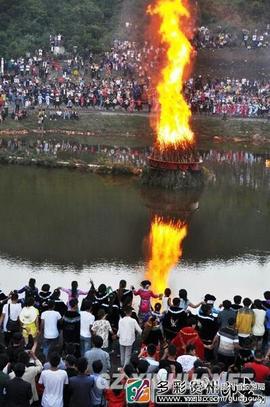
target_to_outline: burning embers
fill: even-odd
[[[195,138],[190,125],[191,112],[183,93],[184,76],[191,63],[191,58],[193,50],[189,38],[188,32],[192,32],[192,23],[186,0],[154,0],[153,5],[148,8],[148,12],[152,17],[152,24],[155,25],[157,18],[159,26],[159,42],[161,46],[166,48],[166,56],[164,66],[157,81],[156,90],[159,103],[159,113],[153,118],[152,122],[156,135],[156,140],[154,149],[149,161],[150,167],[156,169],[172,171],[180,170],[184,172],[190,170],[196,172],[200,171],[200,165],[199,158],[195,149]],[[180,189],[181,183],[182,176],[177,176],[173,175],[169,188],[176,182]],[[158,185],[156,173],[154,185]],[[148,177],[152,178],[151,169]]]

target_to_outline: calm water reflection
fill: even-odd
[[[0,264],[1,288],[6,290],[21,286],[34,273],[39,284],[49,282],[53,285],[67,285],[76,273],[81,286],[87,287],[91,276],[97,283],[104,282],[116,285],[120,277],[125,277],[129,283],[137,285],[143,276],[146,256],[145,241],[150,229],[151,218],[158,207],[168,216],[176,215],[173,207],[160,195],[146,190],[141,188],[134,179],[102,177],[63,170],[49,170],[9,166],[0,168]],[[170,283],[177,289],[184,287],[192,291],[192,300],[198,299],[209,290],[215,292],[220,299],[240,291],[243,295],[260,296],[267,284],[270,270],[270,239],[269,235],[270,213],[270,170],[265,168],[263,160],[231,160],[230,164],[218,160],[209,152],[207,166],[216,170],[217,183],[206,188],[199,197],[176,195],[171,200],[180,202],[179,217],[189,216],[189,232],[184,244],[183,259],[171,274]],[[190,215],[185,205],[188,200],[194,203],[199,199],[199,209]]]

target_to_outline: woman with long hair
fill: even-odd
[[[69,304],[70,300],[74,299],[77,300],[78,300],[79,296],[82,295],[87,295],[88,293],[88,291],[84,291],[80,289],[78,289],[78,282],[76,281],[72,281],[71,286],[71,288],[67,288],[59,287],[60,290],[64,292],[68,295],[68,299],[67,304]]]

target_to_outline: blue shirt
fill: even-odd
[[[95,381],[93,376],[83,375],[76,375],[78,376],[71,377],[69,383],[70,394],[71,394],[69,405],[71,407],[88,407],[93,405],[92,394],[92,389],[94,385]]]

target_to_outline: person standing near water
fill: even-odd
[[[87,295],[89,291],[85,291],[78,289],[78,282],[76,281],[72,281],[71,286],[71,288],[67,288],[59,287],[59,289],[67,294],[68,294],[68,299],[67,304],[69,304],[70,300],[74,299],[77,300],[78,300],[79,296],[82,295]]]
[[[142,321],[146,321],[150,315],[151,307],[151,298],[160,299],[162,299],[162,294],[154,294],[150,289],[151,283],[149,280],[145,280],[141,282],[141,288],[138,290],[134,290],[133,293],[136,296],[140,296],[139,315],[139,319]]]

